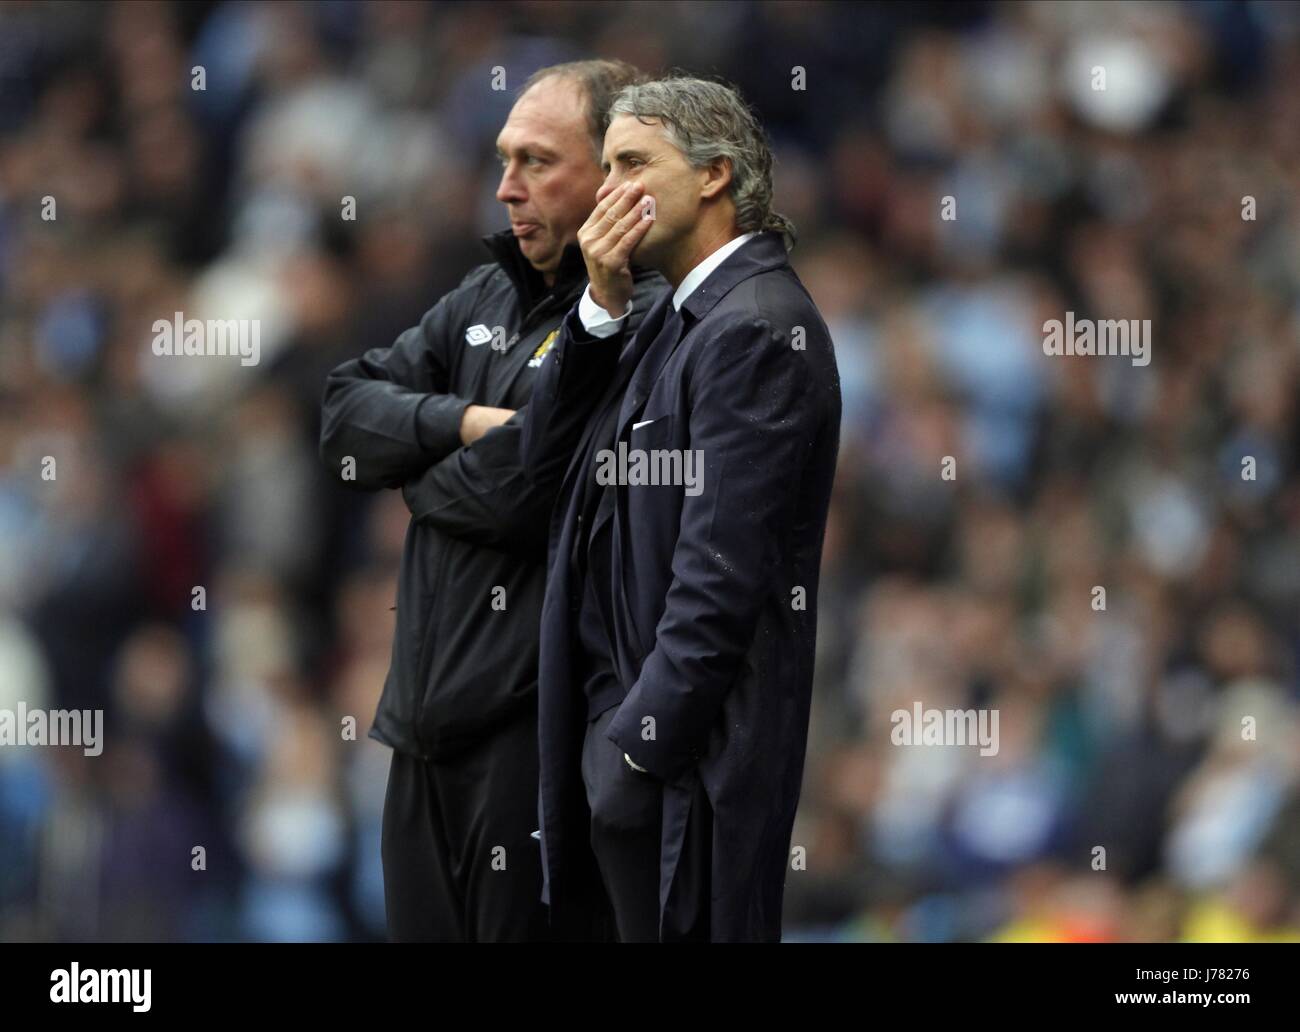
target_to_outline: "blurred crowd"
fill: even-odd
[[[315,455],[323,377],[335,364],[393,339],[486,256],[477,238],[504,225],[493,144],[519,84],[538,66],[596,55],[727,78],[755,105],[775,144],[777,205],[801,231],[792,259],[833,331],[845,398],[841,458],[825,552],[816,696],[796,845],[807,859],[787,877],[786,938],[826,940],[1300,940],[1300,10],[1289,4],[232,3],[6,3],[0,7],[0,707],[101,708],[107,716],[102,756],[72,748],[0,747],[0,939],[375,940],[385,937],[378,837],[389,751],[365,737],[389,661],[396,568],[408,515],[398,492],[363,497],[340,489]],[[180,311],[188,317],[261,320],[261,362],[154,356],[151,325]],[[1081,318],[1152,320],[1152,359],[1044,356],[1042,324],[1069,311]],[[997,709],[1000,749],[892,745],[892,712],[925,707]]]

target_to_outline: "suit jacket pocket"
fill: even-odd
[[[674,426],[674,416],[670,413],[657,417],[650,417],[634,420],[628,434],[628,449],[642,449],[647,450],[664,447],[671,440]]]

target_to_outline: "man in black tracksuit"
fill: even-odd
[[[524,410],[562,319],[587,284],[576,232],[592,209],[601,179],[598,157],[609,98],[636,73],[619,62],[592,61],[547,68],[528,81],[497,141],[505,172],[497,195],[510,211],[511,229],[483,239],[495,260],[475,269],[389,348],[375,349],[338,367],[327,379],[323,402],[321,458],[348,486],[364,490],[400,488],[411,514],[400,571],[391,666],[370,735],[393,749],[383,821],[382,848],[389,935],[395,941],[486,941],[547,939],[538,841],[537,666],[549,515],[557,483],[524,477],[519,446]],[[639,273],[633,318],[638,322],[665,284],[659,276]]]

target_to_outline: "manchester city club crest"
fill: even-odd
[[[529,368],[536,368],[540,366],[552,347],[558,335],[558,330],[554,330],[546,336],[534,352],[528,363]]]

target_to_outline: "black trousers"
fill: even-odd
[[[391,762],[382,825],[382,855],[389,940],[396,942],[429,942],[541,941],[548,938],[546,908],[540,899],[542,880],[539,842],[531,837],[537,826],[538,768],[537,717],[535,708],[489,735],[483,742],[445,762],[426,761],[394,750]]]
[[[712,812],[702,786],[697,783],[692,798],[681,854],[661,924],[660,915],[664,794],[669,790],[656,776],[636,771],[626,763],[622,750],[604,735],[619,707],[611,707],[588,722],[583,744],[581,766],[591,817],[590,840],[620,942],[709,941],[709,930]]]

